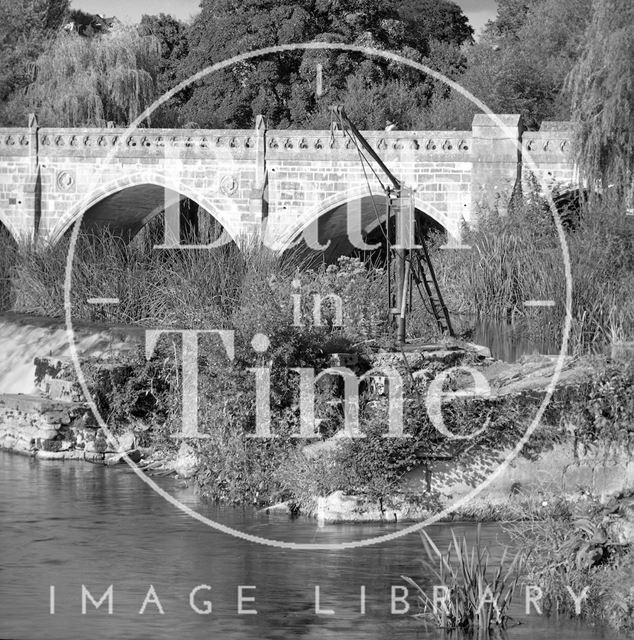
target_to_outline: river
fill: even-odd
[[[0,638],[14,640],[132,638],[242,639],[251,638],[333,638],[352,639],[417,638],[435,640],[443,635],[437,630],[426,630],[408,615],[390,614],[390,586],[404,585],[401,574],[415,576],[432,589],[421,568],[422,546],[418,534],[411,534],[390,543],[344,551],[296,551],[255,544],[213,530],[183,514],[146,486],[127,467],[109,468],[81,463],[42,462],[0,451],[0,546],[2,557],[0,576]],[[161,484],[183,502],[214,519],[256,535],[299,542],[339,542],[389,532],[400,525],[317,525],[316,521],[202,504],[186,485],[164,478]],[[523,615],[523,595],[512,613],[523,623],[508,631],[508,640],[596,640],[615,636],[566,620],[559,623],[538,615]],[[113,614],[108,615],[106,602],[97,610],[88,602],[87,613],[82,616],[82,584],[96,600],[113,584]],[[508,540],[500,525],[484,525],[482,538],[497,555]],[[212,588],[196,592],[193,603],[202,611],[205,600],[213,603],[210,615],[196,614],[188,601],[193,588],[205,584]],[[156,604],[149,603],[143,615],[138,614],[151,584],[165,614],[161,615]],[[449,543],[449,525],[432,526],[431,535],[439,543]],[[243,609],[256,609],[258,614],[238,615],[238,586],[257,588],[243,590]],[[334,615],[315,614],[315,585],[320,587],[321,608],[334,610]],[[474,538],[475,526],[454,523],[456,534]],[[360,614],[360,586],[366,588],[366,615]],[[50,614],[50,587],[55,586],[55,614]]]

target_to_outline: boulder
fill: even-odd
[[[349,496],[340,490],[334,492],[327,496],[318,498],[316,513],[318,520],[323,521],[351,521],[358,520],[361,511],[360,507],[359,500],[356,496]]]
[[[130,430],[116,437],[120,450],[128,452],[135,449],[136,437],[134,433]]]

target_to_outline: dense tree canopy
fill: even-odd
[[[472,43],[474,31],[459,6],[450,0],[400,0],[397,2],[399,16],[406,26],[406,41],[412,47],[429,53],[430,44],[434,41],[438,41],[459,46],[465,43]]]
[[[203,0],[200,13],[190,30],[190,52],[182,67],[184,75],[190,75],[209,65],[237,54],[269,46],[317,40],[362,44],[370,47],[400,49],[403,45],[404,26],[393,3],[376,0],[247,0],[238,4],[227,0]],[[387,65],[374,62],[363,56],[325,51],[321,52],[293,52],[242,63],[214,76],[192,91],[185,109],[189,119],[206,126],[251,126],[257,113],[264,113],[272,124],[282,126],[302,126],[325,118],[325,101],[315,94],[317,64],[321,64],[328,88],[328,103],[346,91],[349,82],[362,77],[366,83],[379,84],[388,78]]]
[[[45,48],[49,39],[61,27],[69,9],[70,0],[0,0],[0,101],[5,100],[12,93],[26,87],[32,79],[32,64]]]
[[[449,0],[201,0],[201,11],[189,26],[167,15],[143,16],[138,28],[139,37],[151,36],[161,44],[158,69],[150,68],[148,53],[131,53],[132,31],[117,63],[119,71],[109,70],[110,89],[95,79],[105,71],[98,52],[112,42],[105,31],[92,29],[93,45],[62,38],[86,32],[84,26],[62,35],[60,26],[77,14],[83,24],[92,17],[70,10],[68,0],[22,0],[22,4],[48,8],[46,20],[39,18],[49,31],[47,40],[40,37],[20,78],[22,91],[16,91],[19,82],[3,82],[2,106],[4,124],[20,124],[29,109],[38,109],[42,119],[60,117],[59,123],[86,124],[112,119],[122,123],[152,96],[160,95],[184,79],[214,63],[243,52],[274,45],[313,41],[349,43],[399,52],[456,78],[465,68],[466,58],[460,47],[472,42],[472,30],[459,7]],[[413,126],[435,92],[446,93],[446,88],[422,74],[376,57],[339,51],[295,51],[238,64],[185,90],[157,112],[155,122],[162,126],[251,127],[257,114],[265,114],[271,126],[322,127],[330,123],[329,105],[343,102],[360,127],[382,127],[389,118],[403,128]],[[112,78],[123,72],[133,92],[127,107],[119,92],[124,85]],[[25,31],[29,28],[21,10],[10,13]],[[6,42],[12,53],[23,57],[15,42]],[[323,81],[323,91],[317,92],[318,67]],[[68,56],[72,76],[67,73],[63,56]],[[50,91],[55,98],[48,105],[45,97]],[[117,93],[116,97],[105,96],[107,90]],[[156,78],[155,95],[149,88]],[[10,0],[0,0],[7,8]]]
[[[493,21],[489,21],[486,26],[486,31],[489,35],[506,38],[513,37],[518,37],[518,32],[523,26],[528,16],[539,4],[543,0],[497,0],[497,13],[496,17]]]
[[[498,113],[521,113],[528,128],[537,128],[544,119],[569,119],[571,115],[569,97],[563,90],[566,76],[575,63],[581,49],[591,13],[591,0],[505,0],[500,3],[497,20],[489,23],[483,39],[467,51],[467,62],[465,72],[457,78],[458,82]],[[447,101],[438,94],[422,117],[422,124],[427,127],[468,128],[477,107],[461,96],[452,94]]]
[[[188,53],[189,45],[187,26],[172,16],[161,13],[160,15],[143,15],[139,25],[139,33],[143,36],[151,36],[157,40],[160,46],[160,57],[157,83],[158,95],[162,95],[177,85],[180,79],[180,66]],[[179,95],[157,109],[152,116],[152,120],[155,125],[161,127],[177,127],[188,122],[181,117],[183,105],[189,94],[189,91],[183,95]]]
[[[144,36],[152,36],[160,43],[159,91],[164,92],[169,90],[176,84],[178,75],[178,65],[188,52],[187,26],[172,16],[162,13],[158,15],[143,15],[139,25],[139,35]]]

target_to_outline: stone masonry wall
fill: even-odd
[[[131,133],[121,129],[39,129],[34,118],[25,129],[0,129],[0,221],[14,234],[57,241],[79,216],[101,200],[130,187],[152,184],[193,199],[223,225],[232,238],[262,233],[264,222],[269,244],[280,249],[317,218],[338,206],[369,194],[368,181],[373,193],[384,194],[378,180],[369,169],[365,177],[356,145],[340,131],[267,131],[260,116],[254,130],[175,130],[139,129]],[[416,207],[442,225],[453,239],[458,241],[462,222],[475,223],[478,208],[496,206],[503,214],[521,175],[528,176],[522,165],[518,142],[533,156],[538,174],[558,182],[574,181],[569,124],[544,124],[541,131],[523,134],[519,115],[476,115],[471,131],[362,131],[368,142],[405,185],[414,188]],[[126,208],[111,213],[120,222],[139,214],[129,202]],[[385,175],[375,166],[379,179],[389,185]],[[157,212],[164,204],[156,200]]]

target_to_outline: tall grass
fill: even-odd
[[[542,606],[545,614],[559,614],[576,615],[569,589],[578,594],[588,587],[587,596],[581,608],[581,617],[586,620],[602,622],[617,630],[631,633],[634,629],[634,556],[631,545],[619,543],[610,527],[614,520],[613,510],[605,509],[595,498],[587,498],[577,503],[575,512],[541,515],[506,527],[515,543],[528,552],[525,570],[527,583],[539,586],[543,592]]]
[[[105,229],[93,234],[80,233],[72,262],[71,298],[73,318],[78,321],[118,324],[177,326],[181,328],[242,328],[257,332],[272,324],[294,325],[294,296],[300,295],[300,323],[303,328],[320,327],[350,343],[366,343],[390,334],[387,311],[385,270],[376,265],[367,268],[358,260],[342,257],[336,265],[305,266],[301,254],[281,256],[254,241],[225,245],[216,249],[157,250],[152,232],[140,234],[129,244]],[[70,241],[65,239],[56,245],[39,246],[23,243],[11,252],[11,264],[6,271],[13,297],[12,308],[18,313],[63,318],[65,277]],[[119,305],[93,305],[87,301],[92,298],[119,298]],[[338,322],[333,296],[341,298],[343,323]]]
[[[228,325],[243,299],[245,287],[263,289],[271,275],[291,279],[292,267],[285,268],[279,258],[269,251],[250,245],[228,245],[216,250],[154,250],[142,242],[125,243],[107,231],[97,234],[79,236],[73,260],[71,297],[74,319],[94,322],[151,325],[160,322],[165,326],[177,325],[183,328],[215,325],[216,329]],[[24,244],[19,247],[10,277],[15,298],[13,309],[22,313],[53,317],[63,317],[65,274],[69,245],[67,239],[54,246],[34,247]],[[88,304],[89,298],[119,298],[120,304],[103,306]]]
[[[80,234],[73,266],[73,312],[76,319],[111,323],[176,325],[220,328],[235,323],[236,313],[244,319],[248,308],[261,324],[273,298],[292,319],[292,294],[302,295],[302,322],[310,325],[316,296],[340,295],[344,309],[344,327],[336,327],[331,301],[324,303],[323,324],[354,342],[381,342],[393,333],[387,309],[387,277],[383,266],[346,258],[337,265],[309,267],[298,256],[282,258],[255,244],[244,246],[229,245],[217,250],[154,250],[149,233],[127,245],[104,230],[95,235]],[[508,216],[482,213],[477,228],[465,231],[464,241],[473,251],[444,251],[432,240],[432,257],[445,301],[455,319],[460,314],[514,320],[528,338],[543,344],[558,344],[565,318],[565,273],[561,247],[551,213],[537,198],[516,206]],[[609,202],[593,201],[586,205],[577,228],[567,232],[573,285],[570,344],[571,354],[603,349],[606,344],[634,339],[634,299],[628,293],[634,289],[634,219],[615,212]],[[16,251],[9,238],[0,238],[5,285],[10,262],[12,294],[5,291],[2,299],[22,313],[59,317],[63,316],[63,290],[68,241],[37,249],[23,243]],[[415,292],[408,330],[410,338],[436,339],[439,335],[428,307]],[[119,297],[119,306],[96,306],[86,303],[90,297]],[[554,308],[525,308],[526,300],[554,300]],[[300,280],[301,287],[292,287],[292,280]]]
[[[565,316],[565,276],[563,256],[552,215],[541,201],[534,199],[518,206],[507,216],[502,217],[495,213],[483,213],[475,229],[465,231],[464,242],[472,247],[472,251],[433,251],[436,268],[448,305],[453,312],[520,321],[533,336],[555,340],[560,336]],[[634,301],[628,293],[634,289],[634,221],[608,203],[595,200],[585,204],[578,227],[566,232],[573,286],[571,313],[570,352],[579,353],[600,349],[608,343],[634,338]],[[554,300],[554,309],[525,308],[524,302],[528,300]]]
[[[523,560],[519,553],[507,564],[507,549],[496,566],[491,566],[489,551],[481,544],[479,525],[476,540],[470,551],[465,537],[459,542],[453,531],[447,551],[441,552],[424,529],[421,534],[426,554],[423,564],[425,568],[434,579],[434,586],[447,588],[447,596],[441,603],[435,602],[416,581],[409,577],[402,576],[405,581],[416,589],[422,610],[418,617],[424,620],[433,622],[439,627],[447,629],[486,630],[496,626],[503,628],[509,620],[507,613],[518,583]]]

